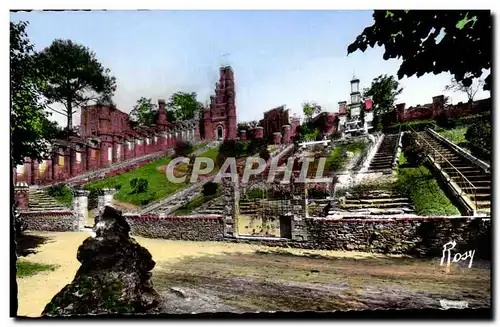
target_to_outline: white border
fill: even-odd
[[[373,2],[365,1],[347,1],[349,2],[319,0],[295,1],[244,0],[230,1],[213,0],[209,1],[193,0],[173,0],[166,2],[143,0],[139,3],[133,2],[93,0],[79,1],[26,1],[3,1],[1,6],[7,9],[20,9],[24,8],[37,9],[64,9],[68,7],[76,9],[135,9],[139,8],[162,9],[292,9],[383,9],[387,8],[402,9],[457,9],[470,8],[472,4],[475,9],[488,9],[496,8],[498,1],[462,0],[446,1],[382,1]],[[7,174],[9,164],[6,155],[10,149],[7,141],[10,136],[8,124],[10,119],[6,108],[10,107],[8,89],[9,79],[4,73],[2,99],[4,104],[3,117],[0,122],[3,126],[0,131],[3,134],[0,153],[4,153],[4,160],[0,161],[2,168],[3,176],[7,176],[1,184],[3,196],[1,197],[4,219],[2,256],[2,262],[9,263],[9,243],[10,231],[8,227],[9,189],[9,178]],[[3,27],[1,35],[5,49],[0,54],[4,67],[8,67],[9,61],[7,48],[9,41],[8,22],[2,22]],[[6,293],[2,298],[2,315],[4,322],[13,323],[14,319],[6,319],[9,314],[9,298]],[[5,285],[9,285],[9,270],[4,267],[2,274]],[[270,324],[275,325],[284,323],[289,324],[294,322],[268,322],[258,321],[258,325]],[[330,322],[324,321],[323,323],[339,325],[352,325],[352,322]],[[2,19],[8,20],[9,14],[4,8]],[[495,119],[496,126],[500,125],[497,120],[500,115],[496,114]],[[495,33],[495,43],[498,44],[498,33]],[[451,322],[440,322],[439,325],[447,325]],[[500,144],[500,140],[496,139],[494,144]],[[104,324],[97,321],[92,324]],[[242,324],[243,320],[235,323]],[[498,24],[496,21],[495,32]],[[425,322],[430,325],[435,323]],[[412,324],[410,321],[404,324]],[[496,132],[498,138],[500,133]],[[499,235],[497,229],[495,234]],[[493,9],[493,14],[497,11]],[[217,320],[215,323],[220,324]]]

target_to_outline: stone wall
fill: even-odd
[[[20,218],[25,225],[28,231],[55,231],[59,232],[72,231],[78,231],[78,218],[74,215],[72,211],[68,210],[66,211],[56,211],[34,212],[30,212],[28,211],[20,213]]]
[[[457,241],[456,250],[463,252],[470,250],[476,250],[475,257],[490,258],[492,245],[491,240],[491,223],[489,219],[454,218],[440,218],[420,217],[418,218],[369,219],[305,219],[305,226],[308,236],[308,242],[300,247],[333,250],[352,250],[372,252],[434,256],[441,256],[444,244],[450,241]]]
[[[137,215],[124,215],[131,228],[131,235],[140,236],[150,238],[160,238],[174,240],[199,241],[215,241],[222,240],[224,227],[221,216],[170,216],[163,218],[158,216],[148,215],[139,216]]]

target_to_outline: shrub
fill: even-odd
[[[218,188],[218,184],[213,182],[209,182],[205,184],[204,184],[202,189],[202,193],[205,197],[213,195],[217,193]]]
[[[48,187],[47,190],[47,194],[52,197],[56,198],[57,201],[64,204],[71,204],[72,200],[72,193],[70,189],[63,183],[61,183]]]
[[[259,153],[259,157],[265,160],[265,161],[269,160],[270,156],[270,154],[268,150],[266,149],[268,148],[266,148],[262,149]]]
[[[247,142],[237,141],[234,145],[235,157],[238,158],[245,155],[246,154],[247,146]]]
[[[141,205],[143,205],[143,206],[148,204],[154,201],[154,195],[152,195],[147,198],[140,201]]]
[[[256,198],[264,198],[264,196],[266,192],[264,189],[256,188],[255,188],[247,191],[246,196],[251,199]]]
[[[475,122],[468,128],[465,134],[465,139],[473,145],[482,149],[489,150],[491,149],[492,135],[492,130],[491,121],[487,119],[483,119],[485,120]]]
[[[192,152],[193,152],[193,147],[191,143],[183,141],[179,141],[176,143],[175,154],[177,156],[186,156]]]
[[[130,185],[132,188],[132,194],[144,193],[147,192],[148,186],[149,183],[147,179],[139,178],[135,178],[131,180],[130,181]]]

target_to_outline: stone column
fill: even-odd
[[[260,126],[259,126],[254,129],[254,138],[257,139],[262,139],[264,136],[264,128]]]
[[[273,133],[273,141],[275,145],[280,145],[281,143],[282,136],[280,132],[277,132]]]
[[[116,190],[114,189],[103,189],[103,194],[104,192],[103,199],[103,206],[109,205],[112,203],[113,197],[116,192]]]
[[[306,200],[307,195],[306,188],[306,184],[302,182],[295,182],[295,177],[293,172],[290,180],[291,194],[292,215],[293,215],[291,223],[292,231],[292,240],[299,241],[307,241],[306,215],[306,210],[307,205]]]
[[[73,198],[73,210],[75,215],[77,219],[77,230],[83,230],[88,220],[88,196],[90,192],[85,190],[75,190]]]
[[[239,188],[237,183],[233,183],[232,179],[229,177],[225,177],[221,179],[222,189],[222,198],[224,205],[223,220],[224,218],[224,235],[229,236],[238,236],[238,228],[239,206]]]
[[[21,211],[30,209],[29,208],[29,187],[27,183],[23,182],[17,182],[14,191],[14,198],[16,202],[18,202],[17,210]]]

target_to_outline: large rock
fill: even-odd
[[[149,251],[137,243],[134,239],[129,237],[130,228],[120,211],[107,205],[98,218],[93,229],[95,236],[87,238],[78,249],[77,259],[82,263],[72,283],[65,286],[46,306],[42,315],[64,315],[120,313],[150,313],[158,311],[161,301],[159,294],[155,291],[151,282],[151,271],[155,264]]]

